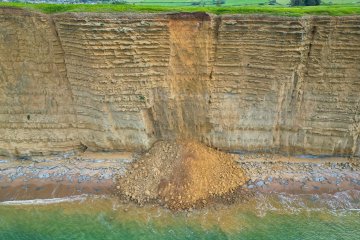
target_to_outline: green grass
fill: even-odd
[[[167,6],[182,5],[188,5],[192,3],[199,3],[202,1],[200,0],[126,0],[126,2],[131,3],[136,3],[140,4],[139,2],[141,2],[141,4],[147,4]],[[246,5],[256,5],[260,3],[267,3],[270,1],[268,0],[225,0],[225,4],[224,2],[223,6]],[[211,0],[207,0],[203,1],[206,5],[211,5],[213,1]],[[291,0],[284,0],[288,2]]]
[[[134,5],[128,4],[123,5],[103,4],[98,4],[94,5],[88,4],[37,4],[15,3],[0,3],[0,7],[15,7],[38,11],[49,14],[65,12],[153,12],[206,12],[216,14],[265,14],[291,16],[314,15],[330,15],[334,16],[349,15],[360,15],[360,5],[356,4],[340,5],[325,5],[309,7],[295,7],[273,6],[266,5],[262,6],[230,6],[218,7],[214,6],[200,7],[185,6],[187,7],[177,6],[178,7],[160,6]]]
[[[181,5],[188,5],[192,3],[197,2],[199,3],[202,0],[125,0],[126,2],[131,3],[143,4],[152,5],[173,6],[176,5],[180,6]],[[221,6],[227,6],[248,5],[258,5],[259,3],[268,4],[269,0],[225,0],[224,4]],[[322,0],[323,5],[324,4],[339,4],[341,5],[346,4],[351,4],[360,3],[360,0]],[[276,0],[277,4],[282,5],[288,5],[290,2],[290,0]],[[206,0],[202,2],[204,2],[208,5],[214,1],[210,0]]]

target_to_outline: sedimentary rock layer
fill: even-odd
[[[0,9],[0,154],[17,154],[24,155],[49,152],[67,151],[80,145],[71,87],[68,79],[63,50],[53,21],[50,16],[30,13],[25,11],[9,9]]]
[[[300,18],[247,15],[226,15],[218,16],[199,13],[167,14],[79,13],[47,15],[20,10],[1,8],[0,13],[0,153],[7,155],[46,154],[56,152],[71,151],[87,147],[93,150],[131,150],[148,149],[153,142],[159,139],[193,138],[223,150],[278,151],[291,153],[360,155],[360,16],[334,17],[322,17],[310,16]]]

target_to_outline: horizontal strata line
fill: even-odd
[[[91,69],[95,70],[102,69],[108,70],[106,69],[118,69],[123,71],[124,72],[130,72],[134,73],[138,72],[142,72],[143,71],[137,69],[147,70],[151,71],[151,67],[167,67],[168,65],[168,59],[160,61],[153,63],[139,60],[139,62],[124,62],[119,60],[119,62],[116,61],[112,62],[111,60],[103,59],[102,60],[107,62],[98,64],[94,63],[90,63],[86,62],[82,63],[73,59],[69,60],[67,63],[68,68],[71,67],[75,66],[80,68],[81,69]],[[205,65],[201,65],[205,67],[207,66]]]
[[[89,44],[93,45],[99,43],[100,45],[103,41],[105,45],[110,43],[111,40],[113,46],[114,44],[118,45],[122,44],[123,45],[128,45],[132,44],[139,45],[143,45],[149,42],[154,43],[160,43],[165,46],[169,45],[169,43],[165,41],[169,39],[168,35],[158,34],[159,35],[155,37],[153,36],[130,36],[126,38],[121,38],[117,36],[104,38],[104,37],[100,35],[100,37],[88,37],[82,38],[74,36],[62,36],[61,38],[63,41],[64,45],[70,44],[73,45],[79,45],[84,46]]]
[[[344,87],[351,87],[351,85],[356,84],[359,80],[359,78],[355,77],[346,76],[341,74],[332,75],[331,73],[323,74],[322,70],[323,71],[328,71],[332,69],[323,68],[325,69],[321,69],[321,74],[315,74],[307,73],[305,76],[306,80],[307,79],[312,81],[307,81],[307,85],[308,84],[312,86],[319,86],[324,84],[325,83],[330,83],[333,85],[339,84],[340,85],[344,85]],[[326,78],[326,82],[325,80],[319,81],[319,77],[323,77]],[[352,69],[347,69],[350,70],[354,70]]]
[[[252,38],[244,38],[230,37],[232,38],[226,37],[228,38],[224,38],[218,39],[217,46],[218,49],[218,46],[238,47],[245,46],[257,46],[259,40],[259,44],[264,43],[263,45],[266,46],[273,46],[274,43],[270,42],[275,42],[275,44],[282,45],[285,44],[287,45],[283,47],[287,48],[285,49],[290,49],[298,47],[304,43],[299,39],[270,39],[266,38],[262,39]]]
[[[127,53],[129,54],[118,54],[114,53],[110,55],[99,55],[97,56],[91,55],[91,51],[87,53],[84,53],[66,52],[66,60],[65,58],[66,63],[71,62],[74,57],[76,61],[77,59],[75,58],[82,59],[85,63],[94,64],[99,64],[99,61],[110,60],[108,61],[115,60],[129,60],[134,63],[134,57],[135,55],[135,59],[139,59],[143,58],[146,59],[147,55],[142,56],[141,54]],[[153,57],[159,58],[159,61],[162,61],[162,59],[166,59],[166,60],[170,57],[170,53],[167,53],[163,54],[158,54],[160,55],[154,54],[148,56]]]
[[[169,48],[165,48],[161,43],[157,43],[149,42],[150,43],[132,44],[125,44],[121,43],[117,44],[98,44],[100,45],[93,44],[89,44],[85,46],[87,47],[82,49],[84,50],[103,51],[115,51],[113,50],[124,51],[133,50],[142,51],[140,50],[147,51],[152,50],[157,52],[157,51],[161,50],[165,51],[165,50],[169,51]]]
[[[93,20],[86,23],[78,20],[70,21],[57,21],[56,25],[60,27],[75,28],[100,28],[105,29],[110,28],[115,28],[118,26],[129,26],[133,28],[136,28],[144,30],[154,28],[160,29],[163,28],[168,28],[168,22],[166,21],[162,21],[161,19],[147,20],[139,19],[135,19],[132,21],[107,21],[104,19],[96,19],[98,20]],[[141,24],[141,22],[145,23],[146,22],[148,24]]]
[[[50,142],[54,144],[54,143],[58,143],[59,145],[60,146],[55,145],[56,148],[63,146],[62,148],[64,148],[73,147],[78,141],[78,139],[74,137],[74,138],[69,139],[67,138],[61,139],[58,137],[55,139],[50,138],[52,137],[44,138],[23,138],[20,140],[17,138],[2,138],[0,135],[0,142],[5,142],[5,143],[10,141],[13,143],[21,143],[30,144],[28,143],[35,144],[33,143],[43,144],[46,146],[43,147],[48,148],[48,146],[47,144]],[[37,148],[41,147],[42,149],[42,146],[36,146]],[[32,133],[35,134],[36,134],[36,132]],[[37,132],[38,133],[39,133],[38,129]]]
[[[266,132],[271,133],[272,129],[271,122],[268,127],[256,128],[250,127],[243,127],[235,126],[233,127],[221,126],[222,131],[234,131],[235,133],[238,132],[238,133],[250,131],[257,132]],[[216,130],[216,126],[214,130],[214,132],[220,132],[218,131]],[[224,134],[224,132],[222,132],[220,133]],[[267,138],[266,136],[263,138]],[[241,137],[238,138],[241,139]],[[217,125],[216,123],[215,126]],[[246,137],[245,138],[246,140]]]
[[[59,123],[59,120],[66,118],[66,122],[75,117],[74,112],[75,111],[67,112],[61,112],[47,113],[45,112],[41,113],[29,111],[20,110],[20,111],[16,109],[11,109],[10,111],[6,112],[0,112],[0,119],[7,119],[7,121],[11,121],[11,119],[13,119],[26,118],[29,114],[31,117],[32,121],[28,120],[23,122],[34,122],[33,119],[43,120],[48,121],[46,122],[50,124],[53,123]],[[71,109],[75,108],[72,104]],[[8,106],[6,105],[1,105],[4,106]]]
[[[77,131],[78,128],[73,126],[68,125],[64,126],[58,126],[54,124],[54,126],[47,124],[36,124],[40,126],[27,126],[22,123],[24,122],[20,122],[16,123],[8,124],[1,123],[1,127],[0,132],[1,130],[12,129],[16,129],[20,131],[23,130],[32,130],[41,131],[46,129],[47,130],[58,130],[66,134],[65,132],[72,131]],[[76,124],[75,122],[74,125]]]
[[[114,39],[134,39],[132,40],[141,39],[156,39],[162,36],[169,36],[171,32],[167,29],[146,29],[142,30],[134,28],[127,26],[120,26],[120,25],[115,28],[109,29],[98,28],[98,29],[94,28],[90,29],[78,28],[69,29],[65,28],[58,28],[62,38],[63,37],[70,37],[72,32],[75,39],[103,39],[107,40]]]
[[[123,61],[133,63],[141,63],[136,61],[145,61],[141,59],[153,58],[157,58],[157,62],[163,62],[164,59],[168,60],[170,56],[170,51],[163,52],[165,51],[157,52],[149,52],[146,54],[140,53],[136,53],[136,51],[120,52],[115,51],[111,54],[105,55],[93,55],[93,52],[90,50],[82,53],[80,51],[79,53],[73,52],[66,53],[66,63],[77,60],[82,59],[85,63],[92,64],[96,64],[103,63],[98,61],[103,61],[119,63]]]
[[[133,41],[151,39],[162,39],[161,37],[169,38],[169,31],[164,31],[140,32],[136,32],[122,33],[118,32],[122,29],[120,26],[119,30],[105,31],[95,31],[92,29],[85,30],[83,29],[76,29],[72,30],[66,29],[59,29],[61,39],[62,38],[67,38],[67,39],[71,38],[79,40],[102,40],[100,39],[109,40],[124,40]],[[72,35],[69,33],[74,32]],[[106,34],[106,36],[103,35]]]
[[[121,107],[120,103],[124,104],[126,106],[130,106],[137,103],[142,106],[146,104],[145,102],[140,99],[141,94],[134,95],[126,94],[120,94],[122,95],[116,94],[104,95],[93,93],[88,93],[86,94],[91,94],[91,96],[87,95],[82,95],[75,92],[74,94],[76,98],[76,100],[77,104],[76,109],[78,113],[79,107],[83,107],[85,106],[90,109],[93,109],[97,111],[103,112],[102,110],[98,109],[98,107],[102,108],[104,103],[116,103],[116,105],[111,106],[114,107]],[[125,99],[127,98],[125,97],[133,97],[131,98]],[[84,101],[87,100],[87,102]],[[107,99],[104,98],[106,97]]]
[[[314,112],[313,115],[315,116],[309,117],[308,121],[309,120],[313,125],[311,126],[318,124],[324,124],[338,126],[339,124],[340,123],[346,127],[347,131],[349,131],[349,128],[348,128],[353,122],[353,116],[339,115],[341,116],[335,116],[331,114],[327,114],[323,112],[319,111],[321,112]]]
[[[146,31],[159,30],[168,29],[168,25],[167,22],[163,22],[154,20],[150,21],[147,21],[147,24],[141,24],[141,22],[146,22],[146,20],[128,22],[110,21],[105,21],[99,20],[101,21],[89,21],[89,22],[84,24],[84,23],[78,21],[68,22],[58,22],[57,26],[61,27],[85,29],[98,29],[105,30],[109,29],[109,30],[118,28],[123,26],[140,31]]]
[[[124,34],[130,31],[136,31],[141,32],[150,31],[163,31],[167,29],[168,29],[168,24],[165,22],[159,22],[158,24],[155,22],[148,22],[151,23],[147,26],[141,25],[139,21],[135,21],[130,23],[128,22],[110,22],[100,21],[98,22],[94,22],[91,24],[84,24],[77,22],[57,22],[56,25],[58,29],[79,30],[85,30],[85,31],[90,29],[103,31],[110,30],[118,28],[125,27],[127,31],[122,32],[122,34]]]
[[[159,51],[155,51],[154,49],[145,49],[139,48],[141,49],[131,48],[126,49],[124,48],[117,48],[119,49],[113,48],[115,49],[84,49],[78,52],[66,52],[67,57],[68,56],[77,56],[86,58],[92,60],[100,60],[106,58],[110,60],[112,59],[116,60],[118,58],[125,58],[130,59],[135,57],[136,58],[145,58],[149,56],[155,56],[160,58],[164,58],[169,56],[171,52],[167,49],[159,49]]]
[[[245,53],[249,53],[259,54],[256,56],[259,56],[260,49],[262,52],[262,54],[266,54],[268,51],[268,54],[272,54],[277,53],[281,54],[284,53],[288,53],[296,55],[302,51],[304,46],[300,45],[296,46],[290,48],[284,47],[284,49],[279,49],[284,46],[281,45],[270,45],[268,44],[264,45],[258,44],[260,45],[249,44],[249,45],[241,43],[242,44],[238,44],[236,47],[229,45],[219,45],[217,50],[221,53],[223,52],[234,53],[240,52]],[[280,57],[278,56],[273,56],[276,57]],[[285,59],[282,61],[286,61]]]
[[[155,63],[146,62],[140,63],[128,62],[124,62],[119,60],[119,62],[110,62],[105,65],[88,64],[78,65],[72,61],[67,63],[68,67],[68,72],[75,73],[77,68],[79,72],[91,69],[94,75],[104,75],[108,76],[114,73],[137,73],[146,71],[150,74],[156,75],[159,69],[163,69],[168,67],[168,61],[163,61]],[[143,69],[142,70],[137,69]]]
[[[76,71],[76,68],[73,69],[69,68],[69,80],[73,85],[75,79],[75,81],[81,81],[79,82],[85,81],[89,83],[94,83],[107,82],[112,85],[126,81],[142,82],[145,80],[150,81],[145,78],[151,77],[161,77],[166,76],[166,73],[160,72],[150,71],[145,75],[143,75],[144,78],[138,80],[138,76],[122,74],[121,76],[114,75],[112,72],[109,79],[109,72],[108,74],[102,73],[96,73],[91,74],[85,71],[84,72],[80,71]],[[102,79],[97,79],[99,78],[104,78]],[[146,71],[148,70],[143,70]]]
[[[146,38],[146,36],[152,37],[156,38],[158,33],[168,33],[170,32],[166,29],[144,29],[142,30],[138,28],[133,28],[130,26],[119,26],[116,28],[105,28],[105,29],[100,27],[98,28],[75,28],[70,30],[70,31],[74,31],[75,29],[76,33],[76,36],[80,38],[94,37],[95,39],[96,35],[100,36],[105,34],[109,35],[104,38],[110,38],[114,37],[119,38],[128,38],[132,37],[137,36],[140,38]],[[65,31],[69,31],[69,30],[70,29],[60,29],[62,28],[58,29],[62,32]],[[87,36],[85,35],[89,33],[93,34],[91,35],[93,36]]]
[[[107,25],[111,26],[122,25],[128,26],[131,25],[145,28],[158,27],[167,27],[168,25],[168,21],[167,19],[155,18],[151,19],[143,18],[127,19],[129,20],[122,19],[118,19],[114,18],[110,19],[100,18],[95,19],[91,18],[87,21],[81,21],[84,19],[75,19],[69,18],[65,20],[64,19],[60,19],[54,18],[57,25],[62,26],[71,26],[92,27],[99,27],[103,26],[104,27]],[[140,25],[139,26],[139,22],[141,25],[141,22],[145,22],[150,23],[150,26]]]
[[[147,69],[151,70],[150,67],[155,67],[168,66],[159,64],[154,65],[149,64],[151,63],[141,62],[137,62],[123,63],[125,64],[118,63],[112,64],[111,62],[107,63],[102,63],[98,64],[92,63],[85,63],[87,62],[82,63],[78,61],[73,60],[69,60],[66,64],[67,64],[68,68],[71,67],[75,66],[81,69],[90,69],[94,70],[103,69],[111,69],[116,67],[114,66],[117,65],[116,69],[123,69],[124,73],[125,71],[126,73],[125,69],[132,69],[126,72],[129,72],[135,73],[138,72],[144,72],[140,70],[147,70]],[[105,58],[101,60],[105,61]]]
[[[259,31],[256,31],[256,29],[250,29],[246,28],[242,29],[238,28],[232,28],[230,29],[221,29],[219,33],[219,37],[226,36],[229,34],[231,34],[234,36],[252,35],[253,38],[257,37],[266,36],[273,38],[273,37],[280,36],[287,36],[285,37],[292,36],[300,36],[305,34],[305,32],[303,31],[286,31],[286,28],[280,30],[271,28],[269,29],[259,29]]]
[[[79,72],[74,73],[74,74],[69,71],[69,80],[72,86],[73,85],[77,82],[80,84],[83,82],[88,83],[86,84],[93,83],[98,83],[104,85],[110,85],[114,88],[118,82],[119,83],[127,82],[127,80],[123,81],[122,82],[122,78],[131,79],[133,78],[135,80],[132,82],[136,82],[135,79],[142,77],[141,81],[139,81],[139,84],[142,84],[145,79],[148,78],[153,77],[158,78],[166,76],[166,74],[164,73],[146,73],[138,74],[140,73],[128,74],[111,74],[111,76],[105,75],[95,74],[91,75],[86,78],[82,77],[87,75],[79,75]],[[87,87],[91,87],[88,84]],[[100,87],[98,86],[93,86],[96,87]],[[125,87],[127,86],[122,86]]]
[[[344,108],[345,107],[348,107],[348,110],[344,111],[337,111],[337,114],[345,113],[346,114],[351,114],[351,111],[355,111],[353,109],[346,105],[355,105],[355,107],[357,103],[356,100],[357,99],[356,92],[354,92],[354,95],[352,99],[354,101],[337,101],[338,97],[334,95],[327,95],[323,93],[318,91],[315,91],[311,94],[318,94],[318,97],[312,97],[311,95],[307,94],[303,97],[303,101],[306,102],[310,102],[320,104],[330,104],[330,106],[327,106],[327,108],[332,107],[336,104],[338,103],[345,104]]]
[[[60,32],[60,36],[63,41],[64,39],[64,42],[75,43],[81,43],[83,44],[87,42],[85,41],[105,41],[126,42],[149,41],[158,41],[166,43],[166,40],[168,40],[170,36],[168,32],[160,32],[149,34],[120,35],[114,33],[109,36],[109,34],[107,34],[106,38],[103,34],[95,35],[94,34],[90,35],[86,35],[84,36],[85,33],[80,34],[78,31],[76,34],[72,33],[72,34],[65,32]]]
[[[251,50],[256,51],[259,53],[259,50],[272,50],[272,52],[275,48],[275,51],[280,53],[285,52],[293,52],[295,53],[301,51],[300,47],[302,47],[302,45],[297,45],[289,46],[287,43],[285,47],[284,44],[257,44],[249,43],[249,44],[242,42],[240,42],[236,44],[226,43],[220,43],[217,47],[217,51],[231,51],[232,49],[232,52],[239,51],[239,50],[251,52]],[[281,46],[281,48],[278,47]]]
[[[346,129],[325,129],[315,128],[304,126],[300,128],[296,129],[294,129],[290,127],[284,126],[280,126],[280,131],[285,131],[290,132],[297,133],[301,131],[306,131],[307,134],[314,135],[322,136],[327,137],[327,136],[338,137],[346,137],[351,138],[347,133],[348,130]],[[334,133],[337,133],[335,136]]]
[[[284,79],[289,79],[290,81],[290,77],[282,77],[280,73],[274,76],[273,75],[269,75],[265,73],[261,73],[257,74],[253,73],[253,74],[247,72],[247,73],[241,75],[229,73],[218,73],[213,75],[216,80],[219,81],[220,84],[225,82],[232,82],[237,81],[242,84],[255,81],[265,82],[265,80],[271,80],[271,79],[279,81],[284,81]],[[219,84],[215,84],[218,85],[220,85]]]
[[[156,48],[150,47],[152,48],[144,48],[128,47],[130,48],[118,46],[120,47],[112,48],[91,48],[78,50],[80,51],[76,53],[74,52],[66,52],[67,55],[77,55],[88,56],[89,58],[100,57],[108,55],[113,56],[122,56],[120,55],[127,56],[125,55],[132,56],[137,55],[139,56],[144,55],[145,58],[148,54],[156,56],[161,56],[162,52],[168,55],[169,55],[169,50],[167,49],[159,49],[159,51],[156,51]],[[67,47],[66,49],[65,47],[66,51],[68,51]]]
[[[250,31],[263,30],[269,30],[271,29],[275,31],[283,31],[287,29],[291,32],[297,32],[306,31],[304,27],[299,24],[296,25],[286,24],[277,23],[276,25],[266,25],[262,23],[260,24],[229,24],[232,22],[223,22],[225,23],[221,25],[220,31],[224,30],[227,31],[231,31],[232,29],[237,30],[246,30]],[[345,31],[349,33],[356,32],[358,32],[360,29],[358,22],[354,22],[347,24],[330,24],[326,23],[324,24],[317,23],[312,25],[317,28],[317,33],[321,33],[325,32],[326,33],[331,32],[331,31],[335,26],[337,31]]]
[[[351,117],[335,118],[331,118],[323,116],[318,116],[320,117],[312,117],[306,121],[304,121],[310,123],[312,127],[316,127],[317,124],[319,128],[320,127],[324,124],[333,125],[337,129],[342,129],[345,131],[349,131],[348,126],[353,123],[352,119]],[[341,124],[345,127],[344,128],[340,128],[336,127],[339,126],[339,123],[343,123]]]
[[[79,85],[75,85],[74,88],[74,96],[80,98],[91,98],[88,100],[95,102],[103,102],[111,100],[116,100],[112,97],[116,95],[120,98],[118,98],[119,101],[122,96],[124,102],[144,102],[139,100],[141,95],[142,96],[147,94],[142,92],[134,93],[134,89],[132,88],[126,87],[129,89],[121,89],[121,92],[112,91],[112,89],[101,89],[104,90],[108,90],[106,91],[98,91],[89,89],[89,90],[84,88],[87,86]],[[107,99],[107,98],[111,98],[112,99]]]
[[[127,58],[117,58],[107,57],[95,59],[89,59],[86,57],[73,56],[69,56],[66,61],[67,67],[72,66],[76,66],[86,68],[92,67],[95,71],[100,66],[104,66],[107,68],[114,68],[114,67],[118,68],[125,67],[131,69],[136,67],[144,69],[151,67],[161,67],[168,66],[169,58],[162,58],[155,56],[153,56],[142,58],[139,56],[134,57],[133,59]],[[151,59],[157,59],[153,62],[148,61]],[[84,62],[80,62],[81,58]]]
[[[221,26],[224,27],[231,27],[244,26],[248,26],[255,27],[253,26],[270,27],[288,28],[291,29],[303,29],[303,26],[302,26],[300,21],[292,21],[294,22],[288,21],[276,21],[276,25],[272,24],[264,24],[264,22],[260,22],[259,24],[256,20],[254,21],[242,21],[244,20],[239,21],[238,19],[223,19]]]
[[[241,77],[245,75],[237,75],[233,74],[229,73],[231,74],[213,75],[216,80],[216,82],[211,85],[215,87],[219,86],[223,86],[223,84],[231,84],[239,88],[238,84],[243,85],[248,83],[251,84],[259,84],[259,86],[264,85],[268,86],[272,85],[274,81],[286,83],[290,82],[292,80],[289,78],[280,76],[270,77],[269,76],[265,74],[261,75],[246,75],[245,78]],[[268,81],[269,80],[275,80],[273,81]]]
[[[217,92],[216,90],[217,93],[221,92],[218,90],[223,90],[222,93],[229,93],[240,96],[237,98],[240,99],[246,99],[250,96],[252,96],[258,99],[265,97],[262,95],[271,93],[275,94],[272,96],[275,97],[276,96],[276,92],[269,88],[260,88],[248,86],[246,87],[240,88],[222,87],[214,88],[214,91],[216,88]]]
[[[83,99],[88,99],[85,97],[80,96],[82,95],[77,95],[77,102],[79,102],[77,108],[77,114],[79,114],[79,112],[83,112],[82,108],[86,108],[86,109],[101,113],[105,113],[101,109],[104,105],[105,104],[110,104],[111,107],[113,111],[116,111],[116,109],[119,109],[122,113],[124,109],[132,109],[147,108],[146,103],[140,100],[136,101],[137,100],[132,100],[112,99],[107,100],[97,99],[91,99],[90,103],[84,103]],[[99,115],[96,117],[94,115],[94,118],[101,118],[103,116]],[[95,105],[96,106],[85,105],[91,103]]]
[[[77,109],[77,113],[82,112],[83,112],[82,108],[84,108],[88,109],[87,111],[91,110],[97,112],[103,112],[105,111],[101,110],[104,106],[104,104],[110,104],[112,110],[115,111],[118,109],[122,112],[126,109],[136,109],[137,112],[139,108],[147,108],[146,103],[140,100],[136,101],[137,100],[133,100],[111,99],[107,100],[97,99],[91,99],[90,103],[84,103],[84,99],[89,99],[87,98],[77,94],[77,99],[78,105],[76,109]],[[95,105],[96,106],[93,106],[87,105],[91,103]],[[95,118],[101,118],[101,115],[99,115]],[[110,95],[109,98],[111,97]]]
[[[141,135],[141,132],[145,133],[145,129],[139,128],[131,128],[129,127],[119,128],[115,126],[112,127],[110,131],[110,129],[99,129],[100,125],[97,125],[89,123],[84,123],[88,126],[89,125],[91,125],[91,128],[86,127],[82,128],[79,127],[78,129],[81,130],[89,130],[97,132],[106,133],[112,133],[110,132],[114,129],[119,131],[123,131],[134,132],[139,134],[140,133]],[[142,137],[140,134],[139,138]],[[123,132],[122,134],[124,134]]]
[[[261,70],[261,67],[259,64],[269,65],[262,69],[266,69],[269,67],[273,67],[285,71],[290,68],[293,69],[295,68],[293,67],[299,65],[301,60],[300,55],[295,57],[288,57],[288,61],[284,61],[281,57],[274,57],[270,55],[261,56],[257,56],[252,54],[244,53],[239,53],[235,54],[222,54],[216,57],[216,65],[225,69],[227,68],[226,64],[229,64],[229,59],[236,60],[238,63],[237,67],[243,66],[250,70],[253,70],[257,68]],[[236,65],[232,65],[228,67],[229,69],[233,66],[236,67]]]
[[[246,60],[247,63],[252,63],[252,65],[257,65],[262,64],[268,60],[277,60],[276,62],[272,61],[266,63],[276,66],[274,65],[279,65],[280,63],[285,64],[291,62],[300,62],[301,58],[300,60],[301,55],[300,53],[296,54],[284,54],[280,52],[269,52],[266,54],[260,55],[255,52],[243,51],[242,50],[235,52],[225,52],[220,50],[215,57],[216,57],[216,61],[221,61],[227,63],[229,58],[233,60],[233,59],[237,59],[241,61]],[[286,60],[285,56],[289,58]]]
[[[261,19],[257,17],[252,16],[248,16],[231,15],[227,16],[221,16],[222,21],[229,20],[243,22],[249,25],[259,24],[264,25],[269,25],[273,26],[275,24],[281,24],[285,25],[284,22],[290,25],[297,25],[301,24],[302,21],[306,19],[302,18],[291,19],[287,18],[272,16],[274,17],[265,18]],[[347,16],[345,17],[337,17],[337,21],[336,24],[341,25],[347,25],[347,23],[359,22],[358,21],[358,17],[356,16]],[[308,19],[309,20],[317,20],[314,22],[318,23],[322,23],[316,25],[328,25],[332,22],[333,18],[333,17],[328,16],[327,18],[323,17],[313,17],[312,19]]]
[[[72,36],[67,37],[63,36],[61,38],[64,45],[76,45],[85,47],[89,45],[93,46],[98,44],[102,46],[102,42],[104,45],[139,45],[139,46],[148,44],[149,43],[158,44],[164,46],[168,46],[170,45],[169,41],[169,37],[166,35],[161,36],[160,34],[155,38],[151,36],[144,36],[140,38],[135,36],[127,38],[119,38],[115,37],[109,38],[98,37],[92,38],[86,37],[88,38],[78,38],[74,36],[70,37]]]
[[[251,95],[257,98],[263,98],[263,94],[266,94],[273,93],[273,96],[271,97],[275,97],[276,96],[276,92],[273,91],[270,87],[266,86],[259,87],[257,86],[248,86],[240,88],[235,88],[228,86],[222,86],[220,87],[214,87],[214,91],[215,89],[220,90],[225,90],[224,93],[230,92],[239,96],[238,98],[240,99],[241,98],[248,97]],[[260,96],[255,96],[258,94]],[[267,97],[270,98],[270,96]]]
[[[263,22],[259,23],[254,22],[254,24],[247,22],[238,22],[230,20],[231,21],[223,21],[221,25],[220,26],[220,30],[224,29],[228,30],[229,29],[239,29],[258,30],[262,30],[271,29],[278,30],[289,29],[289,31],[296,31],[303,30],[304,28],[299,21],[295,24],[292,24],[288,22],[277,22],[274,24],[264,24]]]
[[[88,83],[96,83],[109,84],[115,87],[117,83],[130,82],[135,82],[133,83],[139,82],[141,85],[144,81],[148,82],[158,78],[162,78],[162,77],[166,76],[166,73],[156,72],[149,73],[145,75],[139,76],[135,75],[130,75],[122,74],[121,76],[112,74],[109,76],[110,75],[94,74],[89,74],[85,72],[79,72],[81,71],[76,72],[74,68],[74,71],[69,71],[69,80],[71,84],[71,85],[76,82],[80,83],[84,81]],[[143,77],[140,80],[139,77]]]
[[[221,17],[222,20],[225,21],[227,20],[238,21],[238,23],[243,23],[246,25],[252,26],[259,25],[265,26],[267,25],[272,26],[281,24],[285,26],[284,22],[288,24],[285,25],[299,25],[301,24],[301,19],[294,20],[288,19],[276,19],[272,18],[261,19],[253,17],[242,17],[235,15],[230,16],[232,17]]]
[[[164,42],[164,40],[159,41],[159,39],[151,39],[145,38],[147,39],[139,39],[135,40],[127,39],[86,39],[86,44],[82,43],[79,43],[80,39],[79,41],[72,41],[73,43],[69,41],[64,41],[64,45],[77,45],[85,47],[90,47],[90,48],[95,46],[108,47],[110,46],[117,47],[121,46],[126,47],[130,47],[132,46],[148,48],[151,44],[158,47],[163,48],[165,48],[161,46],[167,46],[169,45]]]
[[[277,72],[273,69],[257,67],[249,68],[241,66],[235,67],[223,67],[215,66],[216,73],[213,73],[213,76],[224,77],[222,76],[229,77],[241,77],[241,79],[244,79],[244,77],[257,77],[261,76],[262,77],[277,78],[287,73],[290,74],[285,78],[290,78],[293,72],[293,68],[289,67],[286,71],[286,69],[282,72]],[[241,73],[237,72],[233,72],[233,68],[241,69]],[[260,73],[251,73],[255,70],[259,70],[263,72]]]
[[[236,35],[232,33],[228,33],[226,34],[231,34],[233,35],[229,35],[223,34],[219,35],[218,42],[230,41],[234,41],[238,40],[240,42],[248,42],[255,41],[260,43],[263,42],[279,41],[284,42],[288,42],[303,43],[302,35],[295,35],[294,34],[292,38],[284,38],[284,36],[267,36],[269,35],[258,36],[256,33],[246,34],[240,34]],[[254,35],[256,34],[256,38]],[[289,44],[293,44],[295,43],[291,43]]]
[[[138,89],[135,91],[141,92],[145,91],[147,87],[149,88],[153,86],[152,82],[147,79],[143,79],[140,81],[134,81],[136,80],[130,81],[123,81],[120,79],[114,79],[113,82],[105,81],[99,81],[95,82],[97,80],[90,82],[86,80],[87,79],[76,79],[76,81],[71,81],[71,84],[73,88],[73,91],[77,90],[77,88],[82,88],[81,90],[85,93],[89,93],[92,91],[97,91],[95,92],[103,91],[107,91],[107,95],[112,93],[108,91],[116,91],[118,95],[125,91],[133,91],[135,95],[134,89],[135,90],[134,88],[144,88],[142,89]],[[93,82],[94,82],[98,84],[101,86],[97,86],[89,87],[89,84]],[[126,85],[123,84],[128,84]]]
[[[26,115],[27,114],[22,114],[18,117],[13,117],[9,119],[3,118],[5,119],[0,119],[0,124],[8,124],[6,125],[12,124],[12,125],[16,124],[20,124],[25,127],[31,127],[31,125],[41,125],[43,124],[49,126],[53,126],[51,125],[58,126],[66,126],[64,127],[72,126],[76,123],[75,120],[75,116],[70,116],[73,118],[71,119],[72,120],[66,119],[70,121],[61,121],[62,120],[60,119],[51,119],[52,121],[55,120],[60,120],[60,121],[48,122],[44,122],[47,120],[45,119],[41,119],[36,121],[32,120],[26,120],[24,119]]]

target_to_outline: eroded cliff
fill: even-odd
[[[360,155],[360,16],[336,17],[319,17],[311,16],[299,18],[245,15],[169,14],[125,14],[73,13],[46,15],[20,10],[1,8],[0,16],[0,154],[7,155],[45,154],[77,150],[86,147],[92,150],[132,150],[147,149],[157,139],[193,138],[223,150],[278,151],[291,153]]]

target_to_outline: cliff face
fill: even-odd
[[[43,154],[76,150],[85,146],[93,150],[130,150],[147,149],[156,139],[194,138],[214,147],[226,150],[272,150],[292,153],[360,155],[360,17],[309,17],[297,18],[238,15],[213,16],[205,14],[94,14],[85,13],[46,15],[11,9],[0,9],[0,154]]]
[[[18,10],[6,9],[0,9],[0,154],[21,154],[66,151],[79,144],[77,128],[76,114],[72,97],[71,86],[68,79],[63,51],[52,19],[46,15],[38,15]]]

